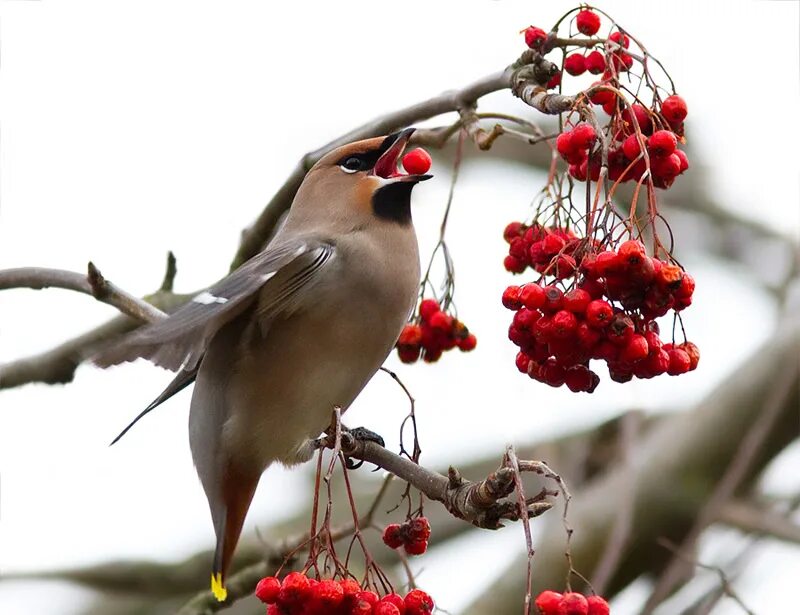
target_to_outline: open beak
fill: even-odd
[[[398,163],[409,140],[415,129],[413,128],[408,128],[392,134],[387,137],[384,143],[390,143],[389,147],[378,159],[370,173],[383,179],[395,182],[419,182],[429,179],[433,176],[429,174],[406,174],[400,171]]]

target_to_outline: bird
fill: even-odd
[[[415,129],[408,128],[389,135],[348,143],[325,154],[308,172],[298,190],[283,224],[264,250],[161,321],[143,326],[97,356],[94,362],[104,367],[142,357],[178,373],[168,387],[123,430],[114,443],[147,413],[194,382],[189,415],[189,441],[194,464],[209,504],[216,541],[210,586],[218,601],[226,600],[225,581],[250,503],[263,472],[274,463],[291,466],[310,460],[318,445],[314,442],[330,424],[334,407],[346,410],[387,358],[416,305],[420,282],[419,250],[410,207],[412,188],[432,175],[403,173],[397,164]]]

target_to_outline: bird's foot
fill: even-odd
[[[385,447],[385,440],[378,434],[362,426],[352,429],[346,430],[355,441],[368,441],[377,443],[380,447]]]
[[[345,456],[345,462],[348,469],[356,469],[363,465],[363,461],[354,462],[353,458],[347,455],[347,450],[352,450],[357,442],[374,442],[380,446],[385,448],[385,441],[380,435],[364,427],[359,427],[350,429],[342,425],[341,434],[341,447]],[[335,448],[336,444],[336,434],[332,429],[327,431],[325,436],[317,439],[312,442],[315,449],[324,448]]]

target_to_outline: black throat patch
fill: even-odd
[[[416,183],[412,181],[396,181],[383,186],[374,192],[372,199],[373,210],[376,216],[382,219],[391,221],[403,225],[409,225],[412,221],[410,203],[411,192]]]

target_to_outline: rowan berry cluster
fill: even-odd
[[[261,579],[254,592],[257,598],[268,605],[266,615],[427,615],[433,611],[434,603],[428,594],[418,589],[411,590],[403,597],[396,593],[388,594],[382,597],[370,590],[365,590],[353,579],[314,579],[301,572],[291,572],[282,581],[274,576]]]
[[[586,46],[584,38],[578,50],[567,54],[563,62],[563,72],[577,77],[587,72],[601,77],[587,88],[591,103],[600,106],[610,118],[603,130],[606,143],[608,177],[613,182],[639,181],[650,169],[654,186],[663,189],[669,188],[677,176],[688,170],[689,162],[685,153],[676,147],[683,140],[684,123],[688,110],[685,100],[674,94],[662,100],[655,91],[650,109],[637,102],[630,104],[624,97],[619,81],[620,73],[630,72],[638,60],[629,51],[631,38],[619,30],[613,30],[606,39],[598,38],[595,44]],[[569,165],[569,174],[578,181],[598,181],[603,161],[601,142],[598,134],[599,124],[578,123],[570,127],[568,122],[568,127],[557,139],[558,152]],[[575,24],[578,32],[592,37],[600,31],[601,17],[589,9],[583,9],[575,16]],[[543,30],[533,26],[525,30],[525,41],[530,48],[547,53],[548,34]],[[563,81],[561,70],[546,85],[547,89],[557,87]]]
[[[472,351],[477,346],[477,339],[462,322],[442,310],[440,304],[434,299],[423,299],[420,305],[418,315],[413,323],[406,324],[396,343],[399,359],[405,363],[414,363],[421,357],[426,362],[430,363],[438,361],[442,357],[443,352],[457,347],[464,352]]]
[[[662,374],[677,375],[696,369],[699,359],[699,351],[696,345],[688,341],[681,344],[664,343],[659,336],[659,324],[654,320],[672,310],[678,312],[691,305],[695,284],[693,277],[676,265],[647,255],[644,245],[637,240],[628,240],[614,248],[596,253],[577,246],[571,250],[577,261],[571,272],[577,277],[572,288],[565,293],[555,282],[548,285],[544,276],[536,283],[508,287],[502,295],[503,306],[515,312],[508,337],[520,350],[515,361],[518,370],[532,378],[554,387],[565,385],[574,392],[593,392],[599,383],[599,376],[588,367],[592,359],[605,361],[611,380],[625,383],[633,378],[651,378]],[[546,269],[553,268],[563,254],[555,253]],[[506,230],[506,236],[510,235],[519,223],[511,223]],[[552,228],[542,231],[558,236]]]
[[[610,608],[606,600],[599,596],[590,596],[586,597],[579,593],[571,592],[563,594],[548,590],[543,592],[536,598],[535,603],[540,615],[610,615]]]
[[[430,525],[426,517],[419,517],[400,524],[388,524],[384,530],[382,538],[384,543],[392,549],[403,547],[407,554],[412,555],[420,555],[426,552],[431,532]]]

